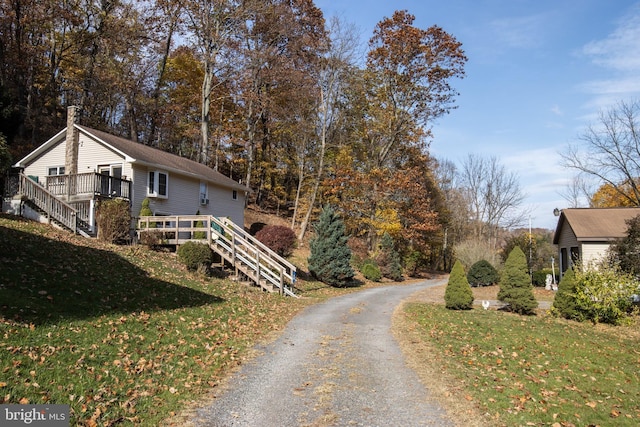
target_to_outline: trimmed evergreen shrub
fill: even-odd
[[[471,287],[490,286],[499,282],[500,278],[498,271],[486,260],[480,260],[472,265],[467,274],[467,279]]]
[[[97,207],[96,216],[96,223],[98,230],[97,239],[112,243],[125,243],[130,241],[131,237],[131,218],[129,202],[121,199],[114,199],[112,200],[105,200],[100,202]]]
[[[396,250],[394,246],[394,242],[391,236],[385,232],[381,239],[380,248],[380,252],[376,258],[376,262],[383,276],[394,281],[402,281],[403,279],[401,261],[399,253]]]
[[[150,208],[150,200],[146,197],[141,203],[141,208],[139,214],[140,217],[145,216],[153,216],[153,213]],[[150,229],[151,228],[155,228],[157,224],[154,222],[149,224]]]
[[[565,271],[558,285],[558,289],[553,302],[551,309],[552,314],[563,317],[570,320],[576,320],[580,321],[584,320],[584,316],[579,311],[576,298],[576,284],[574,271],[570,268]]]
[[[290,256],[295,248],[297,240],[295,233],[291,228],[283,226],[271,225],[267,225],[257,232],[255,236],[258,240],[264,244],[279,255],[285,257]]]
[[[382,274],[379,267],[375,261],[367,258],[363,264],[360,269],[361,272],[366,279],[371,281],[378,282],[382,279]]]
[[[190,270],[192,271],[196,271],[203,268],[203,267],[208,268],[213,261],[213,255],[210,248],[207,244],[191,241],[189,241],[179,246],[177,253],[178,260]]]
[[[207,234],[204,230],[202,231],[197,231],[193,232],[193,238],[202,240],[207,238]],[[196,228],[205,228],[206,226],[206,222],[200,221],[195,221],[193,225]],[[200,215],[200,211],[198,210],[197,209],[196,215]]]
[[[454,265],[450,274],[448,283],[445,290],[445,296],[444,296],[446,308],[456,310],[468,310],[472,308],[474,299],[472,291],[466,276],[461,262],[457,260]]]
[[[347,244],[348,238],[345,234],[345,227],[343,222],[337,215],[333,209],[329,207],[325,207],[322,212],[318,222],[314,227],[316,235],[310,242],[310,247],[311,253],[308,259],[308,268],[313,277],[332,286],[339,287],[347,286],[353,279],[355,273],[350,263],[351,259],[351,250]]]
[[[510,253],[504,265],[500,280],[500,289],[498,293],[498,299],[507,304],[506,310],[521,314],[533,314],[538,305],[534,295],[528,272],[526,257],[520,247],[516,246]]]

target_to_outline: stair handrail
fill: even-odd
[[[58,198],[45,188],[26,176],[20,172],[19,190],[19,194],[25,197],[39,208],[43,210],[49,217],[54,219],[75,233],[77,232],[77,210]]]
[[[215,223],[230,231],[232,235],[235,235],[240,238],[261,249],[264,254],[268,255],[268,257],[285,268],[285,276],[291,281],[292,285],[295,284],[297,273],[297,267],[290,262],[285,258],[281,256],[267,246],[228,218],[224,217],[218,218],[212,216],[214,224]]]
[[[170,243],[179,244],[189,240],[199,241],[203,239],[194,239],[194,234],[199,231],[206,232],[206,240],[210,247],[237,268],[245,273],[256,274],[252,278],[258,285],[262,286],[262,281],[268,282],[279,288],[280,293],[295,296],[293,289],[296,279],[296,267],[227,218],[222,218],[206,215],[187,215],[183,216],[141,216],[137,218],[137,232],[154,230],[165,233],[170,232],[175,235],[166,240]],[[209,225],[203,228],[195,227],[198,222]],[[186,222],[189,226],[181,226]],[[285,278],[291,285],[286,284]]]

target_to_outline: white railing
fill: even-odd
[[[23,174],[20,174],[19,189],[19,194],[25,197],[33,203],[45,213],[48,217],[57,221],[75,233],[77,232],[77,210],[55,197],[52,193]]]
[[[155,233],[158,239],[163,243],[174,245],[179,245],[191,240],[206,243],[218,254],[260,286],[272,286],[278,289],[280,293],[295,296],[293,290],[296,280],[296,267],[283,257],[276,253],[229,219],[202,215],[189,215],[185,216],[143,216],[138,219],[137,232],[140,238],[142,233]]]

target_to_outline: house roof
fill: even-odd
[[[162,169],[167,171],[189,176],[203,180],[225,187],[247,192],[249,188],[231,179],[203,164],[139,143],[98,130],[75,124],[76,129],[105,145],[111,149],[123,155],[127,162]],[[16,166],[23,166],[31,160],[39,155],[66,135],[66,128],[18,162]]]
[[[554,237],[553,244],[558,244],[562,228],[568,226],[572,229],[578,241],[609,241],[626,236],[627,228],[627,221],[639,215],[640,215],[640,208],[627,208],[575,208],[563,209],[559,218]]]

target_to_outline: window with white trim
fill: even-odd
[[[200,201],[200,205],[207,205],[209,204],[208,193],[208,186],[206,182],[201,181],[200,184],[200,190],[199,195]]]
[[[237,200],[238,199],[237,190],[233,190],[232,194],[232,198],[233,200]]]
[[[64,175],[65,173],[65,167],[63,166],[53,166],[47,168],[47,176]]]
[[[151,197],[166,198],[168,197],[168,173],[161,171],[153,170],[148,172],[147,196]]]

